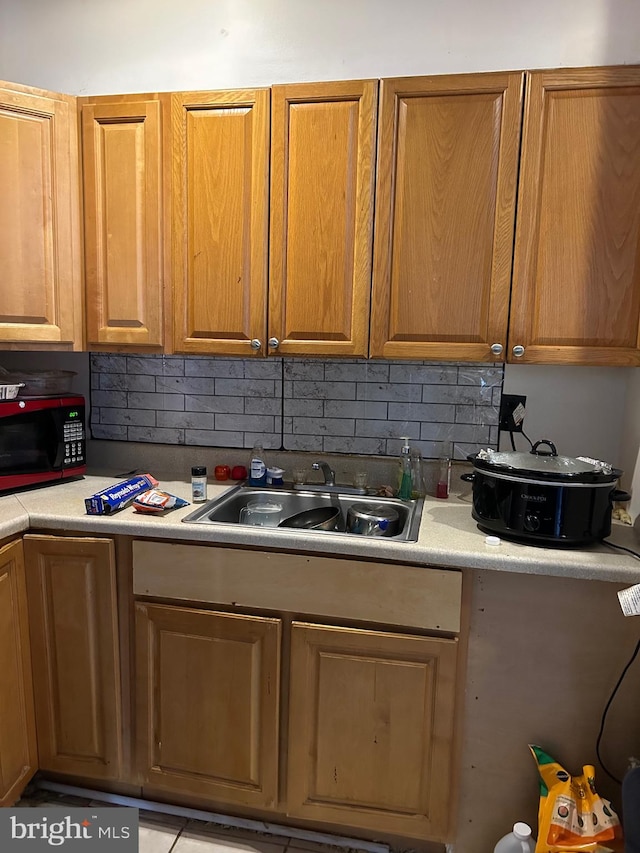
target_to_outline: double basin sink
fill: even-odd
[[[242,484],[203,505],[185,517],[183,522],[203,524],[230,524],[251,527],[246,521],[247,513],[242,512],[253,501],[274,502],[282,506],[279,519],[284,520],[304,511],[330,507],[337,508],[339,512],[335,529],[330,530],[310,528],[296,531],[329,536],[359,536],[360,534],[347,532],[346,524],[349,507],[355,504],[365,505],[376,511],[380,508],[387,510],[394,509],[398,515],[398,529],[395,535],[384,537],[396,541],[417,541],[422,512],[423,499],[406,501],[397,499],[357,494],[334,487],[326,491],[319,491],[317,485],[314,490],[252,487]],[[296,532],[295,528],[287,528],[287,532]]]

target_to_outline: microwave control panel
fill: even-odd
[[[63,467],[73,467],[85,464],[85,443],[84,418],[80,407],[66,409],[63,425],[63,436],[64,450]]]

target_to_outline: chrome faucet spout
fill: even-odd
[[[312,463],[312,470],[322,470],[324,475],[325,485],[335,486],[335,472],[331,468],[326,462],[317,461]]]

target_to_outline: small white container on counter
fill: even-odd
[[[268,467],[266,473],[266,481],[267,485],[283,485],[283,481],[284,469],[276,467]]]

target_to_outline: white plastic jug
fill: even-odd
[[[513,827],[513,831],[509,833],[499,840],[494,849],[494,853],[534,853],[535,849],[535,842],[532,836],[532,831],[530,826],[523,822],[516,822]]]

